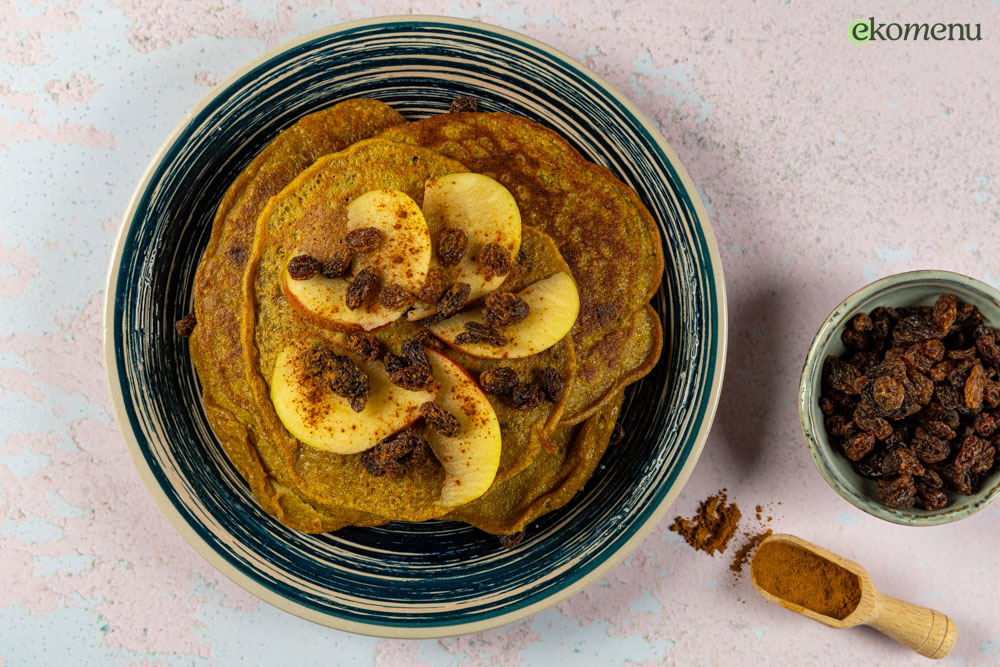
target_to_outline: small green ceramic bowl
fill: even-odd
[[[961,301],[974,304],[990,324],[1000,325],[1000,291],[977,280],[952,272],[925,270],[892,275],[867,285],[850,296],[833,311],[820,328],[808,352],[802,373],[799,392],[799,412],[801,425],[813,459],[826,482],[846,500],[871,515],[899,525],[920,526],[938,525],[966,518],[986,506],[1000,494],[1000,472],[994,472],[974,495],[966,496],[949,493],[950,504],[940,510],[929,511],[918,506],[907,510],[894,510],[883,505],[875,494],[875,482],[855,472],[848,460],[829,441],[819,403],[823,362],[828,355],[841,355],[845,350],[840,334],[854,315],[880,307],[931,306],[941,293],[952,293]]]

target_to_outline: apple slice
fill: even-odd
[[[445,507],[453,507],[467,503],[479,497],[490,487],[498,470],[501,451],[501,432],[499,422],[491,404],[478,385],[463,368],[441,353],[427,349],[434,376],[441,386],[436,403],[457,418],[462,428],[457,437],[447,437],[427,427],[425,437],[434,454],[445,470],[446,476],[438,503]]]
[[[367,192],[347,204],[347,231],[373,226],[382,233],[382,243],[373,252],[355,255],[353,268],[355,274],[363,268],[370,267],[378,274],[382,286],[393,285],[414,293],[423,286],[429,269],[432,253],[430,235],[423,214],[411,197],[398,190],[381,189]],[[342,331],[371,330],[400,318],[409,306],[389,309],[373,297],[360,308],[351,311],[346,304],[346,295],[350,277],[327,278],[318,274],[306,280],[293,280],[286,269],[282,273],[282,287],[287,300],[310,320],[321,326]],[[289,261],[300,253],[295,250],[289,257]]]
[[[501,329],[508,342],[506,346],[495,346],[485,343],[469,343],[457,344],[454,339],[465,330],[464,326],[468,321],[483,323],[482,309],[471,310],[429,325],[430,330],[438,337],[459,350],[476,357],[497,359],[526,357],[542,352],[558,342],[572,329],[579,311],[579,296],[573,279],[564,271],[534,283],[517,294],[528,305],[529,311],[527,317],[519,323]]]
[[[391,383],[387,374],[381,364],[363,361],[351,352],[338,349],[337,353],[349,357],[368,375],[370,391],[365,409],[359,413],[352,410],[348,400],[317,384],[305,372],[304,355],[311,347],[303,344],[293,344],[286,347],[279,353],[271,379],[271,399],[279,419],[292,435],[305,444],[318,449],[338,454],[352,454],[367,450],[385,438],[415,422],[420,416],[419,405],[435,399],[436,391],[408,391]]]
[[[521,216],[515,199],[503,185],[484,175],[472,173],[455,173],[426,181],[424,190],[423,211],[435,249],[441,232],[445,227],[463,230],[467,238],[466,252],[460,261],[452,267],[442,267],[436,253],[432,254],[430,269],[443,271],[449,283],[464,282],[470,284],[471,290],[468,303],[496,289],[506,277],[489,275],[478,265],[481,249],[490,243],[497,243],[507,251],[513,260],[517,255],[521,241]],[[418,303],[406,316],[411,320],[418,320],[435,313],[435,306]]]

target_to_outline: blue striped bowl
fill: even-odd
[[[626,556],[659,521],[690,475],[708,434],[720,392],[726,345],[725,294],[717,248],[704,208],[684,168],[650,122],[621,95],[580,64],[542,44],[512,32],[478,23],[444,18],[408,16],[353,22],[313,33],[270,52],[221,83],[184,118],[154,157],[133,194],[111,262],[107,291],[105,345],[108,374],[119,424],[141,476],[166,516],[199,553],[238,584],[276,606],[319,623],[354,632],[393,637],[436,637],[482,630],[527,617],[584,588]],[[454,522],[405,523],[312,536],[290,531],[261,510],[211,434],[200,404],[199,387],[184,343],[172,333],[173,322],[191,310],[192,275],[209,236],[213,213],[229,183],[277,133],[303,115],[350,97],[377,97],[412,119],[443,111],[457,95],[475,95],[482,110],[518,113],[555,129],[591,159],[604,164],[638,191],[660,225],[668,263],[662,287],[654,301],[665,327],[665,355],[651,374],[628,390],[622,418],[628,440],[610,449],[595,476],[569,505],[532,525],[522,546],[507,552],[495,538]]]

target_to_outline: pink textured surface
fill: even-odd
[[[961,635],[950,662],[986,665],[1000,660],[996,566],[1000,545],[1000,503],[959,524],[921,530],[892,526],[854,510],[821,481],[801,440],[795,406],[797,375],[812,333],[847,293],[880,276],[917,268],[951,269],[1000,285],[1000,261],[995,249],[999,191],[996,61],[1000,60],[1000,4],[961,2],[931,5],[873,1],[860,6],[837,3],[577,3],[564,0],[515,6],[498,0],[352,3],[288,2],[15,2],[0,0],[0,276],[0,581],[0,664],[223,664],[289,661],[305,663],[521,665],[559,660],[590,664],[716,664],[740,658],[775,664],[921,662],[872,630],[832,631],[766,603],[728,569],[729,559],[696,553],[661,525],[625,562],[581,594],[523,623],[468,637],[425,642],[378,640],[321,629],[260,603],[207,566],[160,516],[134,471],[112,417],[103,378],[99,321],[106,260],[126,198],[150,155],[176,121],[209,87],[261,51],[304,32],[344,20],[391,13],[437,13],[477,19],[525,32],[577,58],[606,78],[651,117],[683,160],[709,208],[724,262],[730,307],[729,364],[717,423],[696,471],[670,514],[691,515],[699,500],[725,486],[746,515],[756,503],[775,503],[771,528],[800,535],[864,564],[885,593],[940,609],[955,618]],[[982,23],[982,42],[852,44],[846,35],[850,22],[870,16],[886,21]]]

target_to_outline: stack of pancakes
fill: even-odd
[[[604,168],[586,161],[558,134],[520,117],[497,113],[453,113],[410,123],[384,103],[357,98],[305,117],[269,144],[229,188],[216,214],[212,235],[198,269],[194,293],[197,325],[191,338],[191,353],[202,384],[206,414],[219,440],[265,510],[290,527],[312,533],[397,520],[456,519],[495,534],[510,534],[569,501],[593,473],[612,435],[626,386],[644,376],[658,360],[662,343],[661,323],[648,302],[660,285],[664,255],[656,225],[636,194]],[[502,433],[500,470],[485,495],[456,509],[437,504],[445,473],[428,450],[398,476],[373,477],[361,463],[361,455],[338,455],[303,445],[282,426],[270,401],[268,383],[279,351],[289,340],[312,339],[343,347],[347,335],[310,323],[288,304],[281,291],[280,273],[290,248],[322,244],[322,236],[310,233],[318,216],[329,215],[331,202],[347,202],[373,188],[399,189],[421,204],[426,180],[465,170],[483,174],[503,184],[515,198],[522,216],[522,253],[500,290],[513,292],[568,267],[580,294],[580,314],[569,336],[539,355],[517,360],[480,360],[450,349],[447,354],[473,375],[498,364],[513,366],[524,378],[547,366],[558,368],[568,383],[560,401],[525,411],[514,409],[498,397],[490,396]],[[372,333],[393,353],[420,328],[403,318]]]

